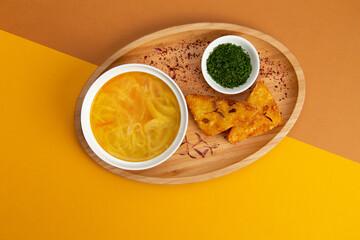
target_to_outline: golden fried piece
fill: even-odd
[[[272,129],[278,125],[282,123],[282,118],[278,107],[273,97],[270,92],[266,86],[264,81],[259,81],[253,90],[249,97],[247,101],[251,106],[257,107],[258,114],[252,121],[236,125],[231,130],[227,138],[230,143],[235,143],[251,137],[256,136],[267,131]]]
[[[199,127],[205,135],[212,136],[222,132],[234,126],[243,122],[249,121],[257,113],[256,108],[251,106],[247,103],[213,97],[209,96],[205,96],[195,94],[186,96],[187,104],[189,107],[193,116]]]

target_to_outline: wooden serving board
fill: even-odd
[[[87,81],[80,94],[75,111],[75,127],[80,142],[87,153],[102,167],[120,176],[137,181],[158,184],[181,184],[207,180],[230,173],[251,163],[265,154],[284,138],[296,121],[303,106],[305,94],[305,80],[303,72],[298,62],[292,53],[282,44],[270,36],[256,30],[237,25],[220,23],[198,23],[169,28],[150,34],[135,41],[121,49],[99,66]],[[227,132],[211,137],[206,137],[197,126],[190,112],[188,129],[186,134],[188,141],[194,144],[198,142],[197,132],[210,146],[219,145],[212,154],[209,150],[204,158],[190,146],[190,152],[195,158],[182,154],[186,153],[186,144],[182,145],[173,156],[163,163],[151,169],[139,171],[131,171],[119,169],[110,165],[103,161],[94,154],[85,141],[80,124],[80,115],[83,99],[91,84],[105,71],[119,65],[129,63],[142,63],[156,67],[168,74],[179,86],[185,96],[195,93],[223,97],[238,100],[246,100],[249,95],[250,89],[243,93],[236,95],[224,95],[214,91],[205,81],[201,72],[201,60],[202,54],[208,44],[213,40],[223,35],[238,35],[250,41],[259,52],[261,69],[257,80],[264,79],[278,104],[284,120],[283,124],[259,136],[248,139],[236,144],[229,144],[225,138]],[[206,148],[204,142],[194,147],[203,153]]]

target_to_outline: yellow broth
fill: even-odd
[[[107,82],[98,92],[93,101],[90,114],[90,121],[92,130],[96,140],[103,149],[111,155],[119,159],[135,162],[149,160],[163,153],[172,143],[176,137],[180,126],[180,108],[176,97],[168,85],[158,78],[150,74],[141,72],[129,72],[118,75]]]

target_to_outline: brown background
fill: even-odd
[[[32,1],[28,0],[10,1],[0,0],[0,29],[7,31],[95,64],[100,64],[115,51],[132,41],[142,36],[158,30],[176,25],[199,22],[227,22],[254,28],[272,36],[286,45],[297,57],[305,73],[307,93],[303,112],[289,136],[356,161],[360,162],[360,106],[358,70],[360,65],[360,1],[284,1],[234,1],[204,1],[167,1],[163,0],[153,1],[89,1],[85,0],[41,1]]]

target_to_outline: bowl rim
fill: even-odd
[[[221,93],[231,95],[240,93],[248,89],[253,85],[257,78],[259,73],[260,67],[260,61],[258,53],[255,47],[246,39],[242,37],[235,35],[227,35],[218,38],[212,41],[207,47],[203,53],[201,61],[201,67],[203,76],[208,84],[215,90]],[[210,75],[208,74],[207,69],[206,63],[209,56],[212,51],[216,47],[221,44],[225,44],[226,43],[231,43],[241,47],[249,54],[251,62],[252,68],[251,74],[247,80],[244,84],[234,88],[226,88],[222,86],[212,79]]]
[[[92,83],[85,96],[81,108],[80,122],[83,134],[87,143],[93,152],[101,159],[111,165],[121,169],[130,170],[142,170],[154,167],[162,163],[172,156],[181,144],[185,136],[188,123],[188,112],[186,102],[183,94],[178,85],[166,74],[157,68],[143,64],[132,63],[130,64],[125,64],[114,67],[103,73]],[[116,76],[127,72],[144,72],[156,76],[169,86],[175,95],[179,104],[180,110],[180,124],[178,132],[172,144],[162,153],[154,158],[148,160],[137,162],[131,162],[119,159],[106,152],[99,144],[96,140],[93,134],[90,123],[90,114],[93,101],[98,92],[104,84]]]

